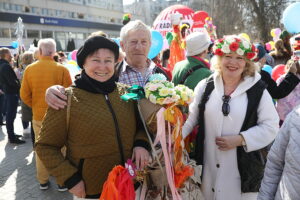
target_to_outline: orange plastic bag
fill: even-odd
[[[108,178],[105,183],[104,183],[102,192],[100,198],[100,200],[135,200],[135,194],[134,187],[132,179],[127,170],[127,169],[120,165],[119,165],[115,167],[114,167],[112,171],[109,174]]]

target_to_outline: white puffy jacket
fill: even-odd
[[[300,105],[292,111],[288,116],[279,132],[277,137],[269,153],[263,180],[261,186],[260,191],[258,196],[258,200],[300,200]]]

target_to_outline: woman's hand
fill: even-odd
[[[85,198],[86,195],[85,190],[85,186],[83,180],[82,180],[72,188],[68,191],[79,198]]]
[[[65,89],[63,86],[57,85],[56,85],[49,87],[46,91],[45,100],[48,105],[52,108],[56,110],[63,109],[67,104],[67,97],[65,94]]]
[[[137,169],[142,169],[150,162],[151,158],[149,153],[145,148],[141,147],[135,147],[133,150],[132,160],[135,160],[135,162]]]
[[[238,146],[242,146],[243,137],[240,135],[230,135],[232,136],[228,136],[216,137],[216,144],[219,148],[218,149],[222,151],[227,151],[231,149],[236,148]]]

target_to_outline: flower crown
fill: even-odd
[[[253,45],[248,41],[244,38],[239,36],[233,35],[229,35],[231,36],[225,36],[222,38],[215,41],[213,48],[213,52],[215,55],[222,56],[225,54],[230,54],[228,53],[234,52],[241,56],[245,56],[246,58],[250,60],[254,60],[256,58],[257,54],[257,50],[254,45]]]

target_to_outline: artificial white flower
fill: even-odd
[[[250,48],[250,45],[248,41],[244,40],[243,39],[242,43],[245,49],[246,47],[246,49]]]
[[[159,95],[163,97],[170,95],[169,94],[169,89],[165,87],[163,89],[162,87],[159,91]]]
[[[227,53],[226,54],[230,53],[230,49],[229,46],[230,45],[224,44],[221,49],[223,53]]]
[[[149,95],[149,99],[152,103],[156,104],[156,97],[152,94]]]
[[[230,36],[226,38],[226,41],[230,44],[234,42],[235,42],[235,37],[232,37]]]
[[[243,56],[244,55],[244,51],[240,48],[238,48],[236,52],[238,55]]]

